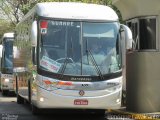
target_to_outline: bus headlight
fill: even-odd
[[[9,82],[9,79],[6,78],[4,81],[5,82]]]
[[[119,103],[122,101],[119,99],[117,99],[116,102]]]
[[[40,97],[40,102],[43,102],[44,100],[44,98],[42,97]]]

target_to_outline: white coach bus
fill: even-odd
[[[64,2],[48,2],[44,3],[38,3],[21,21],[16,27],[16,37],[15,44],[20,52],[19,58],[19,62],[13,61],[21,67],[25,68],[25,72],[17,73],[17,103],[23,103],[24,99],[29,101],[32,106],[32,112],[37,113],[39,109],[45,108],[72,109],[92,109],[104,113],[106,109],[117,109],[121,107],[122,81],[124,77],[122,73],[123,69],[122,61],[125,56],[125,43],[130,45],[126,47],[131,47],[130,41],[132,40],[132,35],[130,30],[125,26],[119,23],[117,14],[110,8],[106,6],[93,4]]]
[[[5,33],[2,38],[1,43],[2,41],[1,50],[2,53],[1,58],[0,68],[1,70],[1,86],[0,86],[2,91],[2,95],[6,95],[10,92],[13,92],[14,90],[14,86],[13,88],[14,83],[13,70],[13,45],[14,37],[14,33]]]

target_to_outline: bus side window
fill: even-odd
[[[36,47],[32,47],[32,61],[35,66],[37,64],[37,60],[35,59],[37,59],[36,55],[37,57],[36,52]]]

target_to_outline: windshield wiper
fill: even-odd
[[[66,57],[64,63],[63,68],[62,66],[61,74],[60,78],[62,79],[67,65],[68,64],[68,60],[71,59],[71,58]],[[70,47],[71,53],[72,58],[73,57],[73,41],[71,37],[71,49]],[[73,62],[73,61],[72,60],[72,62]]]
[[[62,79],[67,65],[68,64],[68,60],[69,60],[73,63],[75,64],[72,58],[66,57],[64,59],[64,64],[63,64],[60,74],[61,72],[60,78]]]
[[[64,63],[63,67],[62,68],[60,74],[61,72],[60,79],[62,79],[67,65],[68,63],[68,59],[70,58],[66,57]]]
[[[88,63],[89,65],[89,60],[88,55],[91,59],[91,61],[97,73],[101,79],[102,81],[104,78],[101,71],[98,66],[94,57],[91,51],[92,50],[88,50],[88,41],[86,39],[86,50]]]
[[[92,53],[91,50],[87,50],[87,51],[89,54],[88,55],[90,56],[92,64],[93,64],[98,75],[99,75],[102,81],[104,78],[101,71],[98,66]]]
[[[67,65],[68,63],[68,56],[66,56],[64,62],[62,69],[60,73],[61,73],[60,78],[61,79],[62,79]],[[66,32],[65,35],[65,40],[67,43],[68,38],[67,40],[68,36],[68,27],[66,27],[65,32]],[[72,47],[72,42],[71,45]]]

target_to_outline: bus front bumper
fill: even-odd
[[[32,96],[32,104],[38,107],[39,108],[45,108],[66,109],[119,109],[121,106],[121,90],[123,89],[120,89],[110,94],[100,96],[96,96],[96,91],[92,91],[95,93],[95,96],[90,97],[84,96],[67,96],[56,94],[53,92],[48,91],[43,89],[39,87],[38,86],[38,91],[40,91],[36,94],[33,93]]]
[[[13,82],[13,80],[11,79],[2,79],[1,84],[1,89],[3,90],[14,91]]]

